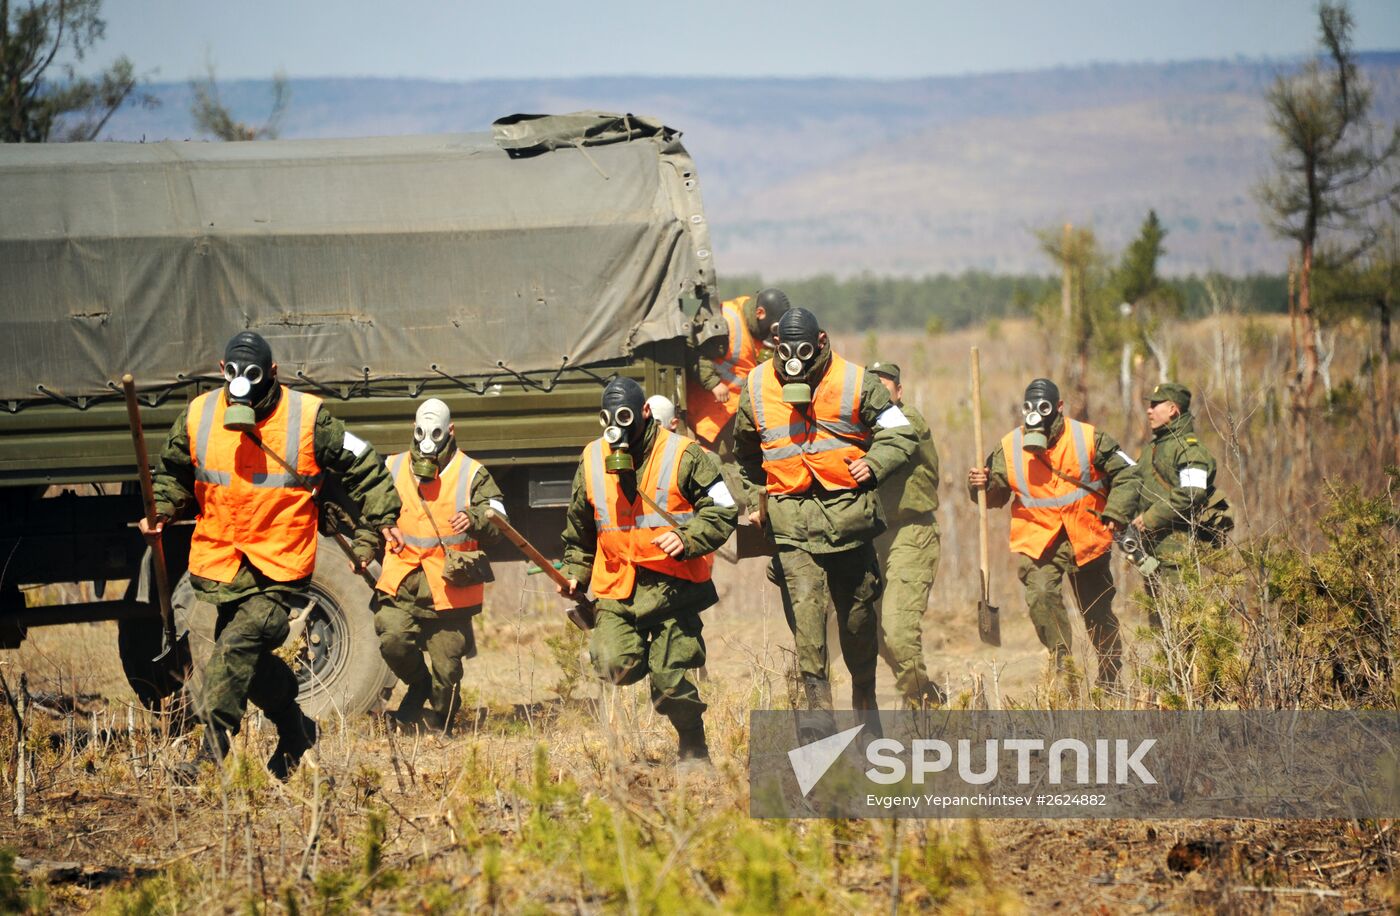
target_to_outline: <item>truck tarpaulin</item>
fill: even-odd
[[[499,371],[540,372],[628,357],[638,345],[685,335],[681,298],[706,298],[715,287],[712,259],[695,170],[676,133],[651,119],[583,112],[562,117],[516,115],[498,122],[495,133],[358,139],[239,142],[88,143],[0,145],[0,401],[42,398],[39,386],[66,399],[109,394],[124,371],[153,387],[215,372],[225,341],[240,329],[255,329],[269,339],[285,379],[298,371],[322,383],[480,375]]]

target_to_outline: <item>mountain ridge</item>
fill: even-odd
[[[1047,70],[889,80],[830,77],[584,77],[569,79],[454,81],[342,77],[291,80],[292,98],[281,134],[286,138],[478,131],[503,114],[596,109],[655,115],[682,130],[699,172],[720,271],[782,277],[869,272],[911,275],[976,269],[1040,273],[1049,268],[1032,231],[1067,222],[1092,225],[1111,250],[1128,242],[1150,207],[1157,210],[1168,230],[1166,273],[1281,271],[1289,246],[1270,235],[1251,190],[1269,171],[1274,144],[1263,95],[1277,74],[1297,68],[1298,61],[1206,60],[1161,64],[1100,64]],[[193,139],[188,83],[152,83],[159,109],[126,108],[112,119],[104,139]],[[1400,117],[1400,50],[1357,55],[1374,92],[1373,115],[1388,124]],[[221,95],[236,116],[255,123],[270,107],[270,80],[238,80],[220,84]]]

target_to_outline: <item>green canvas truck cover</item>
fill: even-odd
[[[628,357],[638,345],[685,335],[681,298],[705,299],[714,287],[714,271],[695,169],[676,132],[651,119],[587,112],[557,117],[518,115],[500,120],[492,133],[362,139],[243,142],[90,143],[0,146],[0,401],[11,411],[28,400],[111,395],[123,372],[133,372],[144,390],[214,374],[226,340],[241,329],[255,329],[269,339],[285,380],[298,373],[321,384],[500,372],[540,372]]]

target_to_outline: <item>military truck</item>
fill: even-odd
[[[618,372],[683,404],[685,343],[695,324],[715,326],[709,303],[715,276],[696,170],[676,131],[651,118],[590,112],[559,116],[517,115],[496,121],[489,133],[337,140],[0,145],[0,533],[0,647],[14,648],[37,626],[115,619],[123,668],[142,702],[156,704],[180,685],[153,660],[162,643],[146,545],[133,524],[142,513],[135,462],[119,381],[124,372],[135,375],[153,460],[177,416],[194,396],[223,384],[217,365],[227,339],[243,328],[259,331],[273,346],[281,382],[323,396],[330,410],[383,456],[408,448],[416,403],[432,395],[450,404],[462,446],[492,469],[515,525],[544,551],[556,550],[578,453],[598,432],[599,387]],[[303,705],[316,715],[365,712],[394,681],[378,655],[368,589],[330,539],[323,535],[302,621],[297,669]],[[167,528],[166,548],[177,621],[190,632],[196,664],[212,647],[214,609],[196,599],[186,573],[191,523]],[[81,591],[34,586],[91,582],[91,599],[43,603],[42,597]]]

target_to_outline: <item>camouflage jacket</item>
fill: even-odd
[[[920,441],[908,421],[892,426],[880,425],[879,418],[894,406],[887,390],[873,372],[864,372],[859,420],[874,435],[864,458],[874,474],[873,482],[853,490],[829,491],[816,484],[804,494],[771,496],[768,500],[768,523],[776,543],[793,546],[811,553],[834,553],[852,549],[875,538],[886,529],[885,515],[876,488],[881,481],[893,477],[910,460]],[[763,468],[760,432],[756,426],[747,386],[741,389],[735,429],[735,454],[750,497],[747,504],[757,505],[756,495],[766,488],[766,473]],[[818,378],[830,364],[830,350],[826,350],[814,368]]]
[[[1142,515],[1144,535],[1151,540],[1160,539],[1170,532],[1192,530],[1215,493],[1216,460],[1196,436],[1192,414],[1184,413],[1153,432],[1153,440],[1145,446],[1136,470],[1137,492],[1136,515]]]
[[[317,415],[313,436],[316,461],[326,474],[338,482],[353,504],[361,507],[353,543],[355,555],[368,560],[376,555],[380,545],[380,529],[396,524],[401,504],[383,461],[369,444],[349,434],[344,424],[332,416],[323,404]],[[194,494],[194,467],[190,452],[186,409],[175,421],[159,457],[154,482],[156,509],[158,514],[174,519],[197,514],[198,508]],[[192,585],[213,604],[236,600],[256,592],[278,587],[300,592],[307,580],[284,583],[273,582],[251,566],[246,559],[232,583],[218,583],[192,575]]]
[[[693,442],[680,455],[677,485],[694,510],[694,516],[676,530],[685,546],[685,559],[711,554],[726,542],[737,524],[737,509],[731,496],[726,506],[717,501],[711,490],[722,481],[717,457]],[[597,607],[639,620],[648,619],[657,621],[686,612],[699,612],[717,603],[718,597],[712,581],[694,583],[645,568],[638,568],[633,596],[625,600],[599,599]],[[574,478],[563,537],[563,575],[578,582],[581,590],[588,588],[597,549],[597,531],[594,509],[587,495],[582,461]],[[656,438],[656,423],[649,423],[640,451],[633,457],[639,466],[646,462]]]
[[[1132,519],[1138,491],[1133,462],[1113,438],[1096,428],[1093,465],[1107,481],[1106,505],[1101,514],[1106,519],[1125,525]],[[987,497],[988,508],[1000,508],[1009,502],[1012,491],[1008,481],[1006,457],[1002,448],[999,444],[986,459],[985,466],[988,470]],[[1049,430],[1052,445],[1065,431],[1064,417],[1057,417]],[[976,491],[969,487],[969,498],[976,501]]]
[[[912,458],[880,484],[878,489],[888,523],[895,524],[901,520],[929,516],[938,509],[939,463],[938,454],[925,418],[911,405],[898,405],[918,437],[918,446]]]

